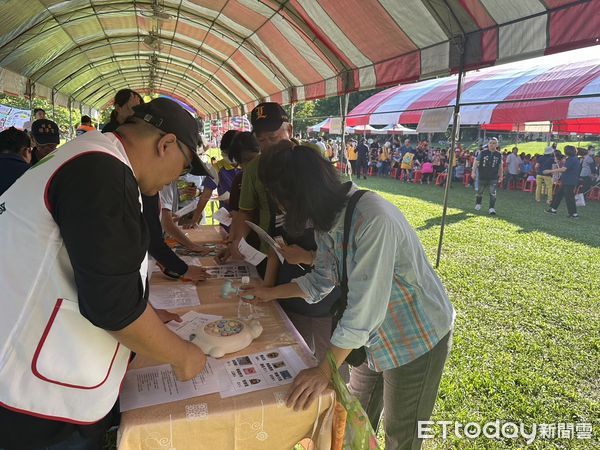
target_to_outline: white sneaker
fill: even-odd
[[[488,210],[489,215],[496,215],[496,210],[493,208],[489,208],[489,212]]]
[[[475,206],[475,210],[478,211],[481,209],[481,205],[480,204],[476,204]]]

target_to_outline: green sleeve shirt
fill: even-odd
[[[258,171],[260,159],[260,155],[258,155],[245,168],[243,175],[239,205],[239,209],[243,211],[252,211],[258,209],[259,215],[259,221],[258,225],[267,232],[270,232],[271,214],[267,193],[265,188],[258,176]],[[261,251],[267,253],[269,249],[268,245],[261,241]]]

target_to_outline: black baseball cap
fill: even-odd
[[[60,144],[60,137],[58,125],[54,121],[47,119],[40,119],[35,121],[31,125],[31,136],[35,139],[36,143],[40,145],[51,144]]]
[[[175,134],[178,140],[185,144],[192,151],[192,159],[191,163],[192,167],[190,174],[195,175],[210,175],[208,171],[200,159],[197,153],[197,149],[199,140],[199,134],[198,125],[195,119],[181,106],[177,103],[169,99],[160,97],[153,100],[147,103],[138,105],[133,108],[134,113],[133,116],[139,118],[165,132]]]
[[[290,122],[287,114],[280,104],[273,102],[263,102],[256,106],[251,113],[251,121],[253,133],[263,132],[265,131],[269,132],[278,130],[284,122]]]

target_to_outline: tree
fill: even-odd
[[[69,109],[63,106],[55,105],[53,110],[51,102],[45,99],[39,98],[34,98],[32,102],[33,109],[37,108],[41,108],[45,110],[47,118],[56,122],[63,134],[68,133],[69,127]],[[30,103],[29,99],[22,97],[8,96],[0,93],[0,104],[29,111]],[[80,123],[81,117],[79,110],[73,109],[71,110],[72,118],[72,122],[74,129]]]
[[[302,102],[296,104],[294,108],[294,133],[298,132],[304,134],[305,134],[307,127],[313,124],[314,120],[312,118],[314,115],[314,110],[315,106],[313,102]],[[285,105],[284,108],[289,116],[291,113],[291,105]]]
[[[110,116],[113,109],[111,106],[110,108],[106,108],[100,111],[99,119],[99,123],[104,125],[110,122]]]
[[[340,117],[340,100],[343,96],[336,96],[317,100],[297,103],[295,107],[295,112],[294,123],[295,129],[304,133],[307,127],[315,124],[328,117]],[[348,107],[348,113],[363,101],[384,89],[385,88],[380,88],[365,91],[353,92],[349,94]]]

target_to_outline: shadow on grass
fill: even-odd
[[[561,204],[557,215],[551,215],[545,212],[547,206],[545,202],[537,203],[532,193],[498,190],[496,207],[497,213],[496,219],[511,223],[519,228],[518,233],[541,232],[564,239],[595,247],[600,247],[600,202],[588,202],[587,206],[577,209],[581,217],[577,219],[568,219],[564,200]],[[407,184],[388,178],[371,177],[366,180],[354,180],[359,186],[389,194],[412,198],[440,205],[440,215],[427,220],[426,224],[419,227],[418,231],[441,226],[441,217],[444,193],[444,189],[435,185]],[[482,209],[479,213],[474,210],[475,194],[473,188],[466,188],[460,183],[453,183],[449,193],[447,226],[477,216],[487,216],[488,196],[486,191],[483,200]],[[452,209],[461,211],[456,214]]]
[[[470,214],[463,211],[463,212],[452,214],[446,214],[446,226],[457,223],[468,218],[473,217],[473,214]],[[425,220],[425,224],[417,228],[415,228],[419,231],[423,231],[435,227],[440,227],[441,223],[442,215]]]

